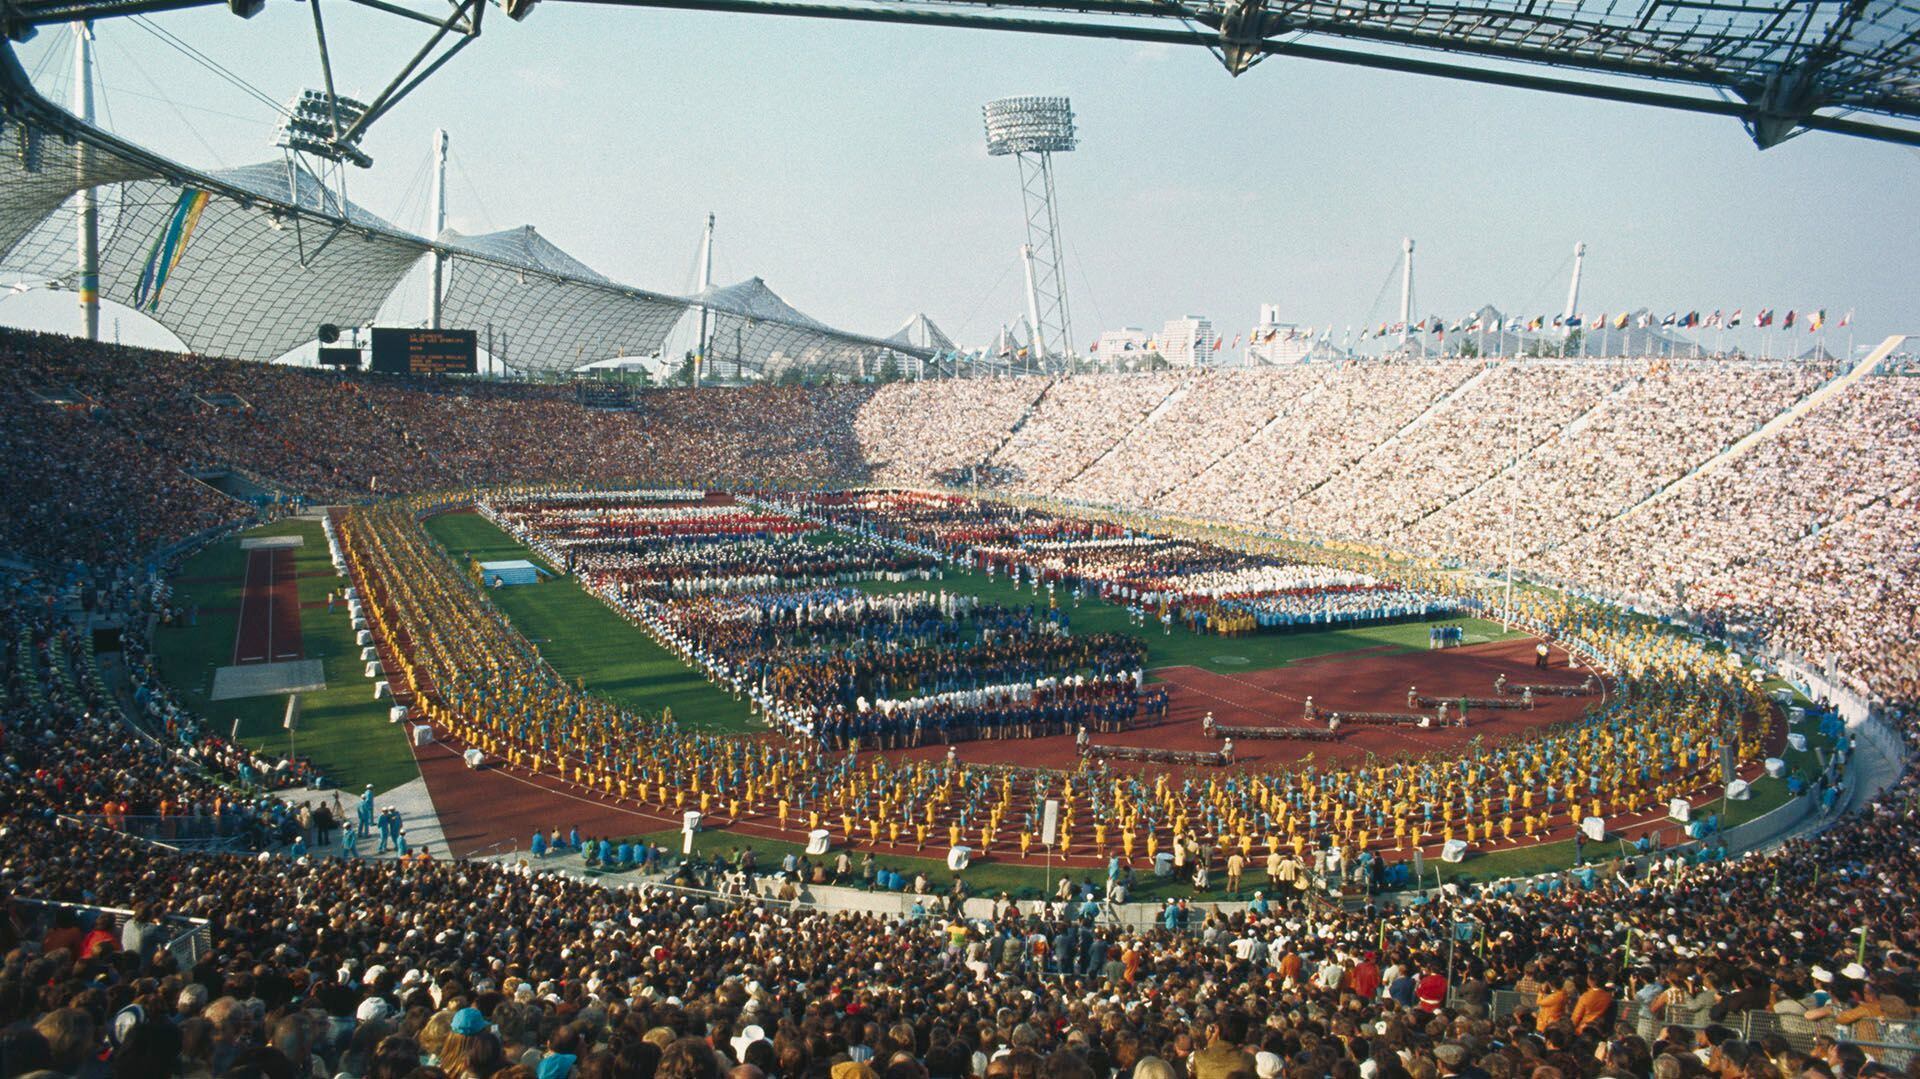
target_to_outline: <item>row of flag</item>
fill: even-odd
[[[1316,331],[1311,327],[1274,328],[1262,333],[1246,334],[1246,339],[1249,344],[1271,343],[1277,340],[1318,340],[1329,343],[1332,339],[1334,328],[1331,324],[1322,331]],[[1224,335],[1215,335],[1210,342],[1205,335],[1196,337],[1192,344],[1194,349],[1218,351],[1240,348],[1243,336],[1236,334],[1229,344]],[[1152,351],[1161,347],[1159,340],[1150,337],[1142,343],[1123,341],[1120,346],[1120,351]],[[1097,339],[1088,349],[1089,353],[1098,353],[1100,345]]]
[[[1447,333],[1510,332],[1585,329],[1674,328],[1735,329],[1747,324],[1757,328],[1770,328],[1777,324],[1783,329],[1793,329],[1798,322],[1812,334],[1825,328],[1829,319],[1825,308],[1800,312],[1790,309],[1779,317],[1773,308],[1764,308],[1748,319],[1742,308],[1727,314],[1720,310],[1704,315],[1700,311],[1672,312],[1660,318],[1650,312],[1561,316],[1536,316],[1530,319],[1487,317],[1476,313],[1450,322],[1437,314],[1409,326],[1404,322],[1382,323],[1369,335],[1376,338],[1416,333],[1443,335]],[[1837,322],[1841,328],[1849,325],[1854,313],[1849,309]]]
[[[1736,329],[1746,326],[1790,330],[1801,324],[1811,334],[1826,328],[1829,319],[1825,308],[1805,311],[1788,310],[1781,316],[1772,308],[1763,308],[1750,317],[1741,309],[1726,312],[1675,311],[1658,318],[1648,311],[1523,318],[1489,317],[1477,313],[1450,321],[1436,314],[1413,324],[1381,322],[1373,331],[1362,330],[1361,338],[1395,337],[1410,334],[1489,333],[1613,329]],[[1276,328],[1244,335],[1248,345],[1301,340],[1331,343],[1335,328],[1330,324],[1322,330],[1296,327]],[[1193,349],[1219,351],[1240,348],[1243,337],[1237,334],[1228,342],[1224,335],[1198,336],[1192,342]],[[1118,350],[1151,352],[1163,347],[1160,340],[1150,337],[1143,342],[1123,341]],[[1003,359],[1026,359],[1029,349],[1003,344],[997,355]],[[1837,327],[1848,327],[1855,313],[1851,308],[1839,317]],[[984,350],[971,354],[955,352],[950,355],[957,360],[985,354]],[[1100,352],[1099,340],[1088,346],[1089,355]]]

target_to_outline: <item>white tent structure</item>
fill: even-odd
[[[408,272],[436,250],[444,261],[442,325],[493,332],[500,361],[520,371],[557,374],[603,358],[670,355],[669,336],[705,311],[712,362],[756,378],[784,361],[853,377],[888,355],[925,358],[931,350],[836,329],[792,309],[759,279],[686,297],[645,290],[612,280],[573,258],[530,225],[474,237],[447,230],[432,240],[403,231],[338,196],[297,157],[208,174],[174,163],[80,120],[39,96],[9,49],[0,54],[0,278],[78,289],[71,200],[85,189],[100,203],[99,294],[153,318],[196,352],[270,361],[313,341],[321,325],[370,326]]]

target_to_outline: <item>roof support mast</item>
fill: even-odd
[[[1573,267],[1569,290],[1563,317],[1564,334],[1571,335],[1572,321],[1576,315],[1579,291],[1581,282],[1585,249],[1585,242],[1575,242],[1573,250],[1574,256]]]
[[[706,220],[700,252],[697,294],[704,297],[712,285],[712,258],[715,215],[710,211]],[[709,310],[703,301],[699,309],[698,337],[695,350],[692,383],[695,388],[699,388],[702,368],[706,360],[709,332]]]
[[[1412,307],[1414,239],[1406,236],[1403,240],[1403,271],[1401,303],[1399,316],[1402,329],[1401,339],[1403,343],[1409,341],[1413,332]]]
[[[77,197],[77,249],[78,295],[83,317],[83,336],[89,340],[99,340],[98,208],[93,185],[88,179],[88,156],[84,142],[76,158],[79,186]],[[75,50],[74,103],[76,113],[85,124],[92,126],[95,122],[93,77],[92,30],[90,21],[74,22]]]
[[[431,239],[434,245],[430,255],[431,277],[429,328],[442,329],[445,259],[439,240],[446,229],[446,172],[448,149],[448,137],[445,129],[436,129],[433,136],[433,177],[430,212]]]

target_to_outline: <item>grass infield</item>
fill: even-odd
[[[628,708],[653,712],[669,707],[684,729],[738,733],[764,729],[750,716],[747,704],[720,690],[637,627],[625,621],[571,577],[560,577],[539,584],[489,589],[487,594],[562,676]],[[425,523],[430,534],[457,558],[487,561],[524,557],[546,567],[545,562],[487,519],[471,513],[441,514]]]
[[[291,745],[342,787],[371,783],[382,792],[420,776],[401,727],[387,721],[390,702],[374,700],[343,602],[329,612],[323,605],[329,591],[344,587],[346,581],[333,573],[322,528],[316,520],[290,519],[251,530],[245,536],[300,535],[305,544],[293,550],[295,570],[299,577],[302,643],[307,657],[324,660],[327,689],[302,695],[302,716]],[[206,718],[211,729],[226,735],[236,728],[242,741],[272,753],[287,754],[290,740],[283,726],[285,694],[212,702],[210,694],[215,669],[231,664],[248,554],[227,537],[186,560],[174,583],[175,603],[199,607],[197,626],[158,629],[153,650],[162,674],[188,708]]]

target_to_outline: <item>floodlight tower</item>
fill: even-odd
[[[987,148],[990,156],[1014,156],[1019,166],[1026,223],[1026,243],[1020,248],[1028,282],[1028,306],[1033,324],[1030,348],[1035,359],[1070,356],[1073,352],[1070,320],[1051,154],[1072,151],[1076,146],[1074,116],[1067,97],[1024,96],[999,99],[985,104],[983,112]]]

